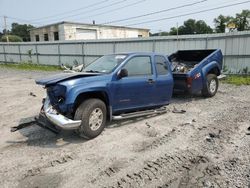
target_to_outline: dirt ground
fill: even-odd
[[[38,114],[41,106],[41,100],[46,95],[43,88],[35,84],[34,79],[51,74],[43,72],[30,72],[0,69],[0,99],[1,103],[0,114],[0,187],[141,187],[191,187],[250,187],[250,137],[248,129],[250,125],[250,86],[237,86],[221,84],[215,97],[205,99],[199,96],[187,96],[183,95],[175,96],[168,107],[168,112],[163,115],[139,118],[125,121],[119,121],[111,123],[100,136],[92,140],[86,141],[72,132],[64,132],[57,135],[36,125],[11,133],[10,128],[19,124],[20,121]],[[172,113],[173,108],[187,111],[183,114]]]

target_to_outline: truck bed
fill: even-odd
[[[186,91],[190,93],[195,93],[201,90],[203,86],[204,76],[206,75],[202,75],[202,68],[214,61],[218,62],[221,66],[222,62],[222,55],[220,50],[210,49],[212,50],[181,50],[169,56],[169,60],[171,63],[172,70],[174,81],[174,92],[181,91]]]
[[[197,66],[202,60],[217,50],[184,50],[182,51],[178,51],[175,53],[169,56],[170,61],[172,64],[172,70],[173,74],[183,74],[187,73]]]

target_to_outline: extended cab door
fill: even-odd
[[[137,109],[141,107],[151,106],[153,103],[154,84],[155,82],[153,74],[153,68],[152,63],[151,56],[143,55],[138,56],[134,56],[129,59],[122,68],[126,69],[128,72],[128,76],[120,79],[118,78],[112,82],[113,104],[113,111],[119,111],[133,109]]]
[[[156,71],[155,90],[154,97],[155,95],[154,100],[155,103],[160,105],[163,104],[168,104],[172,96],[173,88],[173,78],[169,63],[169,62],[165,56],[157,55],[154,56],[154,60]]]

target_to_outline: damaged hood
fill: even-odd
[[[35,81],[36,83],[37,84],[45,86],[52,85],[56,84],[56,83],[72,79],[82,78],[85,77],[89,77],[94,76],[101,75],[101,73],[94,73],[79,72],[75,73],[62,73],[51,76],[44,78],[38,79]]]

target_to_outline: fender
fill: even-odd
[[[93,82],[85,84],[77,85],[69,90],[67,93],[67,95],[65,103],[68,104],[73,104],[78,96],[83,93],[90,92],[104,92],[106,93],[108,97],[108,101],[112,102],[111,101],[110,96],[110,91],[109,93],[108,87],[106,82]],[[109,105],[111,105],[110,103]]]
[[[210,71],[215,68],[218,69],[220,75],[220,66],[218,62],[216,61],[212,61],[214,62],[211,62],[203,67],[202,69],[203,81],[203,85],[206,84],[206,76],[208,73]]]

